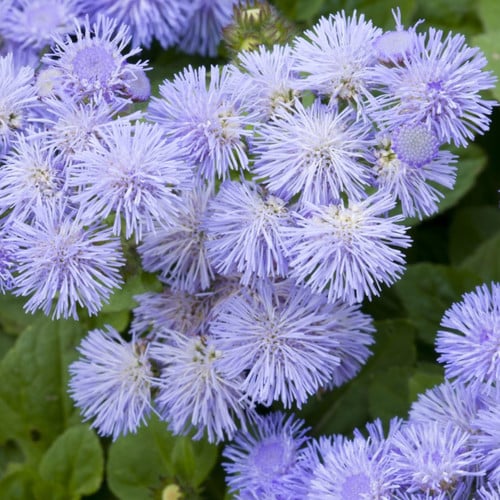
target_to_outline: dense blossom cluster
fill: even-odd
[[[421,397],[407,422],[394,420],[386,438],[378,421],[350,439],[339,436],[312,441],[302,421],[278,412],[262,416],[259,409],[278,403],[287,408],[302,406],[313,393],[342,385],[355,376],[367,360],[375,337],[372,321],[360,305],[400,278],[405,268],[404,249],[411,245],[403,219],[435,214],[444,188],[453,188],[457,168],[449,144],[464,146],[477,134],[487,131],[493,103],[480,95],[496,83],[481,52],[468,46],[462,36],[403,27],[396,13],[396,31],[382,31],[361,15],[340,13],[324,18],[292,44],[242,53],[234,64],[185,69],[163,83],[145,113],[134,111],[133,102],[149,100],[148,64],[136,58],[155,38],[164,48],[176,44],[185,51],[215,55],[222,28],[230,22],[234,0],[169,0],[167,10],[159,0],[59,1],[37,18],[43,2],[12,0],[0,8],[0,32],[3,42],[0,60],[0,290],[28,297],[26,311],[41,310],[57,319],[97,313],[123,281],[127,250],[135,245],[143,270],[156,274],[164,290],[139,295],[128,342],[114,328],[92,330],[79,346],[80,359],[71,365],[70,393],[100,435],[116,437],[136,430],[155,411],[172,432],[216,442],[235,438],[224,452],[229,487],[243,498],[464,498],[473,487],[486,499],[500,481],[499,426],[489,416],[499,412],[499,284],[477,290],[447,312],[436,344],[451,381]]]

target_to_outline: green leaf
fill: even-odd
[[[450,226],[449,237],[449,257],[452,264],[457,265],[474,252],[478,246],[500,230],[500,211],[498,207],[490,206],[484,206],[480,207],[466,207],[456,212]]]
[[[500,230],[495,235],[487,240],[479,246],[476,249],[473,253],[462,262],[460,269],[469,272],[477,274],[483,282],[496,281],[500,281]]]
[[[480,0],[478,4],[478,13],[486,32],[494,32],[500,30],[500,2],[497,0]]]
[[[160,421],[156,418],[152,418],[146,427],[141,427],[137,433],[121,437],[110,446],[107,473],[109,486],[112,492],[122,500],[144,500],[152,498],[152,492],[161,492],[168,484],[178,483],[187,498],[196,498],[201,484],[207,477],[214,465],[217,457],[217,447],[204,441],[194,442],[188,437],[176,437],[167,431],[167,424]]]
[[[472,40],[472,44],[478,46],[483,51],[485,56],[488,61],[486,68],[492,71],[500,79],[500,30],[490,32],[477,35]],[[500,84],[497,82],[496,87],[492,91],[493,96],[497,99],[500,99]]]
[[[369,408],[372,419],[379,418],[385,423],[395,416],[406,417],[408,412],[410,403],[409,396],[408,381],[413,371],[412,367],[406,366],[393,366],[387,368],[383,374],[379,374],[369,381]]]
[[[13,467],[5,474],[0,478],[0,498],[8,500],[36,500],[33,491],[33,485],[36,480],[36,478],[32,470],[28,467],[21,466],[17,465]]]
[[[444,369],[442,366],[435,363],[422,363],[411,376],[409,380],[409,399],[411,403],[417,400],[419,395],[422,394],[429,389],[444,382]]]
[[[294,19],[298,21],[307,21],[312,19],[318,15],[322,9],[325,0],[297,0],[296,5]]]
[[[93,431],[86,425],[80,425],[69,428],[57,438],[42,458],[39,467],[39,474],[46,482],[45,491],[50,490],[50,498],[54,500],[79,499],[84,495],[88,495],[97,491],[102,481],[104,461],[103,454],[99,440]]]
[[[0,442],[9,438],[17,441],[28,462],[37,462],[44,452],[61,432],[70,425],[73,409],[71,401],[67,393],[68,373],[68,365],[76,356],[75,348],[84,334],[82,326],[77,321],[52,321],[46,317],[31,324],[19,337],[15,345],[6,355],[0,363],[0,419]]]
[[[27,298],[16,297],[9,293],[5,294],[0,294],[0,325],[3,332],[12,335],[17,335],[23,331],[28,326],[36,320],[44,317],[43,313],[29,314],[25,313],[23,308]]]
[[[410,319],[417,329],[419,338],[430,345],[434,345],[434,339],[444,313],[454,302],[460,300],[463,293],[471,290],[481,283],[481,278],[468,270],[427,263],[409,265],[403,277],[394,287],[402,302]]]

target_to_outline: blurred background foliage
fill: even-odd
[[[83,318],[79,321],[53,321],[40,314],[27,315],[22,311],[23,300],[6,295],[0,298],[0,498],[8,500],[48,499],[61,500],[85,498],[138,500],[147,499],[230,499],[225,489],[223,472],[219,462],[221,447],[170,435],[163,424],[154,419],[136,434],[120,438],[115,442],[98,438],[88,425],[82,423],[67,394],[68,366],[77,356],[75,348],[88,330],[108,323],[125,333],[130,320],[134,295],[157,287],[156,281],[133,265],[129,267],[126,287],[115,294],[98,318]],[[379,416],[385,423],[393,416],[406,417],[410,405],[421,392],[443,380],[443,371],[436,361],[434,338],[444,311],[465,292],[484,282],[500,281],[500,216],[498,191],[500,187],[500,110],[495,110],[490,131],[466,150],[460,151],[459,172],[456,188],[447,193],[438,215],[422,222],[408,221],[415,244],[407,251],[408,269],[400,281],[363,308],[375,318],[377,330],[374,353],[358,377],[341,388],[315,395],[298,413],[312,428],[312,435],[350,432]],[[425,18],[425,25],[465,34],[470,44],[479,46],[488,58],[490,69],[500,76],[500,2],[494,0],[275,0],[274,4],[299,32],[311,26],[319,17],[341,9],[362,12],[379,26],[390,30],[394,25],[391,9],[400,7],[405,26]],[[209,60],[154,48],[142,57],[147,57],[154,69],[150,73],[154,94],[162,81],[187,65],[225,63],[224,57]],[[497,84],[492,96],[500,100],[500,88]]]

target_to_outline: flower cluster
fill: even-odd
[[[155,274],[164,291],[139,294],[127,342],[114,328],[92,330],[79,347],[80,359],[71,365],[70,393],[83,414],[102,435],[114,437],[133,432],[155,411],[174,434],[187,434],[214,442],[235,438],[225,452],[229,486],[244,498],[350,498],[361,494],[384,499],[393,495],[443,498],[447,491],[465,492],[480,475],[500,476],[495,452],[479,463],[479,449],[490,451],[499,429],[488,424],[488,412],[499,408],[492,378],[499,376],[495,361],[496,330],[488,319],[477,334],[473,307],[489,307],[488,292],[451,312],[442,327],[466,332],[463,343],[448,342],[446,332],[438,346],[451,374],[470,390],[488,385],[478,400],[490,402],[476,412],[480,438],[469,445],[473,431],[451,423],[394,422],[386,439],[377,423],[368,428],[369,438],[309,440],[304,423],[278,412],[261,417],[261,409],[275,404],[300,408],[312,394],[342,385],[356,375],[369,357],[374,331],[372,318],[361,310],[362,303],[399,279],[405,268],[404,250],[411,244],[403,219],[436,213],[442,188],[454,186],[456,158],[446,147],[467,144],[475,134],[486,132],[493,103],[480,95],[495,84],[482,53],[466,45],[463,37],[403,27],[396,12],[396,31],[382,31],[361,15],[340,13],[323,18],[290,45],[244,52],[231,64],[198,68],[188,67],[160,85],[159,95],[150,99],[149,64],[136,58],[155,38],[164,47],[177,44],[186,51],[214,55],[222,27],[229,23],[234,0],[168,1],[149,1],[55,2],[54,13],[27,29],[41,2],[8,2],[0,26],[4,50],[18,49],[23,58],[15,61],[12,52],[0,57],[0,289],[28,298],[26,311],[39,309],[57,319],[97,313],[124,280],[126,257],[133,252],[143,271]],[[460,366],[475,359],[468,342],[484,343],[481,359],[491,355],[491,365],[476,367],[474,384],[463,376]],[[45,45],[46,49],[36,73],[30,65]],[[134,102],[149,100],[146,113],[134,111]],[[16,30],[10,30],[16,19],[26,19]]]
[[[439,359],[444,364],[446,381],[421,395],[413,404],[407,420],[393,419],[385,436],[380,419],[368,425],[363,432],[357,429],[351,439],[338,435],[316,439],[307,436],[304,421],[272,413],[257,420],[254,429],[239,431],[232,442],[225,447],[224,454],[228,485],[240,498],[307,499],[347,499],[353,498],[402,499],[492,499],[500,496],[500,454],[498,444],[500,437],[500,393],[498,385],[500,365],[498,346],[500,339],[500,284],[492,283],[465,294],[462,301],[454,304],[444,315],[436,342]]]

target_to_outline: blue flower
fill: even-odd
[[[318,99],[312,106],[306,108],[297,100],[293,107],[282,107],[277,109],[271,121],[256,128],[256,135],[252,143],[252,150],[255,154],[255,163],[252,170],[263,182],[272,193],[287,201],[297,195],[301,203],[326,204],[334,202],[344,193],[350,198],[359,199],[364,196],[364,190],[371,180],[371,171],[368,165],[369,149],[372,144],[368,134],[370,130],[363,121],[356,121],[351,109],[346,107],[341,113],[321,104]]]
[[[48,206],[60,203],[65,193],[66,173],[64,163],[53,148],[47,148],[44,140],[40,137],[26,136],[19,136],[12,148],[0,170],[0,190],[2,194],[0,201],[0,214],[9,211],[3,220],[20,221],[25,221],[32,218],[34,213],[44,209]]]
[[[475,133],[482,133],[488,129],[490,121],[489,117],[495,102],[481,97],[480,92],[494,87],[496,79],[491,72],[483,70],[487,61],[478,48],[470,48],[465,42],[465,36],[448,34],[443,40],[443,31],[430,29],[428,33],[418,37],[415,49],[399,63],[392,65],[380,65],[373,70],[381,95],[371,105],[370,114],[378,122],[392,131],[402,126],[411,126],[422,123],[435,132],[439,142],[453,143],[458,146],[464,146],[473,138]]]
[[[288,263],[284,253],[283,228],[290,225],[290,217],[284,201],[274,196],[268,195],[258,185],[248,182],[238,183],[231,180],[222,184],[216,197],[209,203],[206,216],[202,227],[206,234],[206,248],[209,259],[213,267],[218,273],[228,276],[239,274],[242,284],[250,284],[255,278],[280,277],[286,276]]]
[[[34,77],[34,71],[31,67],[25,66],[17,68],[11,52],[4,57],[0,57],[0,73],[2,76],[0,80],[0,157],[9,150],[10,142],[17,132],[23,132],[27,124],[30,120],[29,112],[37,106],[37,100],[33,77]]]
[[[281,500],[297,500],[302,497],[296,495],[293,487],[297,470],[297,460],[300,452],[307,440],[307,433],[309,429],[305,427],[305,422],[292,416],[280,412],[276,412],[265,416],[256,417],[251,429],[239,431],[235,436],[233,442],[226,446],[223,452],[224,461],[223,466],[226,472],[228,485],[231,492],[236,493],[238,498],[249,500],[258,499]]]
[[[247,127],[253,123],[253,118],[245,113],[240,107],[235,86],[234,74],[226,67],[211,66],[208,88],[206,68],[202,67],[194,69],[190,66],[174,77],[173,81],[166,80],[160,87],[161,98],[152,97],[149,109],[149,118],[161,125],[169,139],[174,142],[179,154],[190,164],[198,167],[201,177],[213,181],[216,177],[225,178],[231,170],[247,169],[248,161],[246,139],[254,133]]]
[[[220,362],[223,355],[215,346],[210,337],[190,337],[171,330],[163,329],[157,340],[151,347],[151,354],[161,368],[160,377],[155,383],[157,391],[155,402],[160,416],[168,422],[169,429],[175,434],[186,434],[194,430],[194,439],[201,439],[205,434],[210,442],[217,442],[231,438],[236,431],[238,422],[244,425],[246,420],[253,413],[250,404],[241,389],[241,377],[232,378],[223,374],[220,368]]]
[[[421,422],[436,421],[445,424],[450,421],[459,428],[472,434],[475,431],[474,426],[474,422],[479,410],[485,407],[488,391],[486,386],[475,385],[473,386],[466,385],[459,380],[451,381],[447,381],[419,395],[417,401],[413,403],[409,415],[410,421]]]
[[[146,421],[151,411],[151,386],[153,378],[152,368],[148,356],[148,346],[135,337],[129,342],[124,341],[113,327],[107,326],[105,330],[98,329],[90,331],[77,349],[82,357],[70,365],[70,394],[81,411],[85,420],[94,419],[92,425],[103,436],[112,436],[113,440],[130,432],[135,432],[140,425]]]
[[[9,230],[9,237],[16,247],[15,287],[13,291],[15,295],[31,296],[25,305],[25,311],[32,312],[40,308],[47,315],[52,311],[52,318],[71,317],[77,319],[77,305],[87,308],[89,314],[93,315],[98,313],[104,302],[108,300],[114,288],[119,287],[123,281],[118,270],[124,263],[119,241],[112,237],[110,230],[98,225],[87,227],[71,212],[62,208],[51,209],[47,207],[38,211],[35,218],[30,225],[20,222],[15,222]]]
[[[473,478],[484,474],[483,470],[477,468],[479,457],[477,451],[470,446],[470,433],[462,430],[452,422],[443,423],[432,421],[430,422],[410,422],[406,424],[392,437],[390,454],[391,464],[396,472],[396,479],[402,491],[412,495],[427,495],[431,498],[448,498],[459,490],[463,495],[451,498],[469,498],[463,489],[468,492]]]
[[[240,83],[242,96],[251,110],[256,112],[263,121],[269,119],[281,105],[293,103],[295,97],[298,93],[295,89],[295,83],[298,77],[292,69],[292,49],[288,46],[274,45],[270,50],[262,45],[255,50],[240,52],[235,65],[230,68],[240,76]]]
[[[254,289],[243,290],[221,302],[209,326],[216,348],[225,354],[219,363],[222,371],[232,377],[243,375],[241,387],[253,401],[269,406],[274,401],[281,401],[286,409],[295,403],[299,407],[316,391],[330,382],[339,366],[345,362],[349,365],[349,356],[355,357],[362,350],[360,358],[367,357],[363,349],[348,350],[350,346],[344,337],[362,335],[372,331],[369,317],[362,315],[358,309],[341,303],[328,304],[323,296],[311,294],[307,289],[295,287],[292,283],[286,281],[273,285],[261,284]]]
[[[473,439],[475,446],[479,451],[479,459],[480,467],[487,471],[486,478],[500,486],[500,449],[499,445],[500,439],[500,422],[499,418],[500,412],[500,389],[497,385],[490,393],[483,408],[479,410],[473,423],[475,433]]]
[[[300,460],[301,465],[309,470],[309,480],[307,484],[307,499],[314,500],[333,499],[352,500],[364,498],[372,498],[388,500],[392,498],[392,493],[398,486],[395,475],[396,471],[390,462],[390,438],[384,439],[380,421],[371,424],[369,437],[364,439],[359,432],[350,440],[340,435],[321,439],[309,448],[307,453]],[[399,421],[392,421],[390,435],[394,434],[399,425]],[[305,463],[308,458],[312,463]]]
[[[68,167],[69,185],[78,191],[72,199],[79,204],[82,215],[85,220],[92,221],[104,219],[114,212],[113,234],[120,235],[123,215],[125,225],[125,237],[129,238],[134,234],[136,243],[142,239],[143,230],[153,231],[156,221],[167,220],[176,209],[178,202],[176,188],[188,178],[187,169],[183,163],[174,159],[175,153],[171,145],[166,142],[161,129],[156,125],[140,122],[133,125],[127,122],[114,122],[100,130],[99,137],[91,136],[90,147],[75,154],[73,163]]]
[[[116,20],[118,24],[124,24],[129,26],[134,46],[150,47],[155,38],[164,49],[172,46],[178,41],[180,33],[185,29],[193,8],[190,1],[176,0],[102,0],[98,2],[93,0],[79,0],[85,12],[95,17],[98,13]]]
[[[343,11],[325,18],[321,18],[313,28],[305,31],[303,36],[296,39],[293,56],[295,60],[293,67],[298,73],[305,73],[304,78],[297,85],[302,89],[311,90],[321,95],[330,97],[331,101],[343,100],[354,103],[361,109],[366,98],[372,92],[371,67],[377,62],[373,45],[375,40],[383,31],[379,28],[375,28],[371,21],[365,21],[365,17],[354,12],[352,16],[347,16]]]
[[[382,284],[393,284],[403,272],[405,260],[400,248],[407,248],[410,244],[410,238],[405,234],[406,228],[398,224],[402,219],[401,215],[389,216],[385,215],[394,207],[394,203],[387,195],[375,194],[358,203],[350,203],[347,207],[342,203],[325,206],[309,206],[305,215],[296,213],[296,225],[286,229],[286,244],[290,254],[290,277],[310,288],[313,292],[326,294],[330,302],[341,300],[351,303],[358,302],[379,294]]]
[[[206,211],[208,202],[213,194],[213,188],[198,188],[179,193],[176,209],[163,223],[156,224],[152,231],[145,232],[143,241],[138,248],[144,269],[149,272],[158,273],[161,280],[170,285],[174,289],[192,293],[199,292],[208,289],[215,276],[206,253],[206,234],[201,224]]]
[[[438,185],[452,190],[456,179],[456,166],[457,156],[446,150],[437,151],[434,147],[435,135],[422,123],[412,126],[404,125],[396,133],[398,139],[395,144],[389,136],[382,136],[376,148],[376,160],[375,164],[376,184],[379,188],[387,191],[401,203],[401,210],[404,216],[409,217],[417,216],[420,220],[425,216],[429,216],[438,211],[438,203],[445,195],[439,190]],[[418,146],[418,142],[423,142],[422,147]],[[426,139],[428,131],[431,135]],[[412,132],[417,132],[414,137]],[[418,134],[419,129],[422,133]]]
[[[208,323],[210,311],[212,293],[205,293],[196,295],[165,288],[161,293],[147,292],[133,297],[138,304],[133,310],[134,317],[131,326],[131,332],[140,335],[147,335],[153,338],[160,334],[162,329],[170,329],[175,330],[187,336],[204,335],[208,333]]]
[[[230,24],[233,16],[233,8],[238,2],[238,0],[194,0],[189,7],[189,11],[188,22],[183,31],[179,43],[180,49],[191,54],[199,54],[213,57],[217,55],[217,49],[222,36],[223,29]]]
[[[75,31],[74,18],[79,16],[82,12],[78,0],[16,0],[3,16],[0,16],[0,33],[8,39],[18,44],[22,48],[39,52],[51,44],[54,36],[62,36]]]
[[[492,283],[489,288],[486,284],[476,288],[473,292],[464,294],[461,301],[454,304],[445,313],[441,323],[442,330],[438,331],[436,339],[436,351],[440,354],[438,361],[444,365],[447,378],[457,378],[460,382],[471,383],[485,383],[494,385],[500,378],[500,358],[498,354],[498,347],[500,339],[500,284]]]
[[[75,20],[75,38],[56,36],[51,51],[43,56],[42,61],[47,67],[59,70],[60,74],[58,81],[62,90],[77,100],[91,100],[98,101],[103,99],[109,102],[127,98],[128,81],[135,79],[135,68],[145,68],[145,63],[128,64],[127,59],[141,51],[137,48],[125,51],[130,42],[130,37],[128,27],[124,25],[118,26],[116,21],[99,15],[97,21],[91,26],[87,16],[82,26]]]

